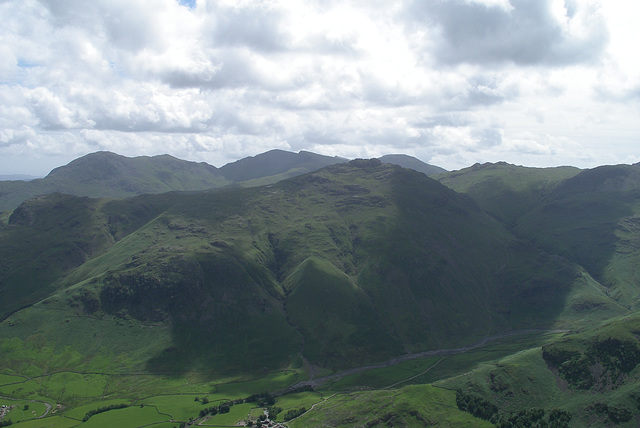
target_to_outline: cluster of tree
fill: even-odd
[[[498,414],[498,407],[478,395],[464,392],[461,390],[456,390],[456,403],[459,409],[471,414],[476,417],[486,420],[491,420],[494,415]]]
[[[456,393],[456,402],[459,409],[471,414],[476,417],[489,421],[500,428],[522,427],[541,428],[563,428],[568,427],[572,417],[571,413],[558,409],[553,409],[547,414],[544,409],[537,408],[522,410],[516,413],[505,413],[500,411],[496,405],[478,395],[457,390]]]
[[[600,341],[595,342],[590,348],[589,352],[593,355],[595,360],[601,363],[615,375],[621,372],[627,373],[634,369],[640,362],[640,350],[637,342],[626,340],[622,340],[610,337]]]
[[[199,266],[194,262],[177,256],[172,258],[165,264],[147,267],[144,272],[136,270],[120,274],[109,274],[105,276],[99,295],[100,306],[106,313],[117,314],[124,310],[134,318],[144,321],[162,321],[183,305],[187,305],[200,295],[202,279],[198,276]]]
[[[12,420],[8,419],[10,420],[6,420],[0,421],[0,427],[4,427],[12,425]]]
[[[258,417],[259,418],[255,421],[255,425],[259,428],[263,426],[263,422],[264,424],[267,420],[267,416],[263,414]],[[249,426],[250,426],[250,424],[246,424]]]
[[[213,416],[219,414],[229,413],[230,407],[234,405],[234,401],[229,401],[216,406],[214,406],[203,409],[199,412],[199,417],[203,417],[209,415]]]
[[[202,409],[199,413],[200,418],[209,415],[214,415],[229,412],[231,406],[244,403],[256,403],[258,407],[266,407],[271,420],[275,420],[278,414],[282,412],[282,408],[274,406],[276,399],[268,392],[261,392],[244,398],[228,401],[220,405]],[[309,391],[313,391],[313,386],[302,386],[302,387],[290,389],[283,394],[288,394]],[[288,411],[284,417],[290,416],[288,420],[292,419],[306,412],[305,408]],[[200,398],[196,396],[193,401],[198,401],[204,404],[210,403],[207,397]]]
[[[589,389],[597,382],[609,377],[614,382],[622,374],[630,373],[640,362],[640,351],[637,342],[610,337],[603,340],[596,341],[589,346],[585,352],[578,350],[570,343],[554,343],[543,347],[543,357],[550,366],[557,369],[560,376],[573,387],[579,389]],[[594,378],[591,367],[596,364],[600,364],[605,368],[605,372],[601,375],[601,379]]]
[[[543,409],[535,408],[520,411],[514,414],[505,415],[501,413],[495,416],[491,421],[499,428],[528,427],[526,428],[567,428],[572,418],[571,413],[558,409],[554,409],[547,415]]]
[[[289,410],[283,417],[283,418],[285,422],[296,418],[300,416],[306,412],[308,410],[304,407],[300,407],[302,408]]]
[[[275,404],[275,399],[272,395],[267,392],[261,392],[263,393],[254,394],[244,399],[244,402],[255,402],[258,407],[264,407],[271,406]]]
[[[281,394],[283,395],[305,392],[313,392],[314,390],[313,386],[309,385],[304,385],[306,386],[302,386],[294,388],[290,388]]]
[[[112,410],[125,408],[130,406],[127,404],[114,404],[112,405],[106,406],[91,410],[84,415],[83,422],[84,422],[88,421],[92,416],[101,413]]]
[[[267,412],[271,420],[276,420],[278,414],[282,412],[283,409],[280,407],[273,406],[269,406],[268,408],[267,406]]]
[[[605,416],[609,418],[613,423],[617,424],[621,423],[628,422],[632,419],[633,415],[631,411],[628,408],[620,406],[612,406],[602,403],[596,403],[590,407],[594,412],[600,416]]]

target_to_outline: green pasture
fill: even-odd
[[[411,383],[421,384],[430,383],[464,373],[473,369],[484,363],[500,359],[551,341],[556,338],[561,337],[564,333],[557,333],[543,334],[535,333],[521,337],[514,336],[492,344],[463,353],[447,356],[440,362],[425,374],[412,380]]]
[[[149,397],[140,402],[140,404],[155,406],[159,412],[171,415],[172,418],[179,421],[185,421],[191,418],[198,417],[200,410],[221,404],[223,402],[227,401],[228,397],[217,394],[188,394],[186,395],[168,395]],[[196,396],[201,400],[206,397],[209,402],[203,405],[202,401],[195,401]]]
[[[322,402],[326,395],[325,393],[315,392],[302,392],[298,393],[288,394],[277,397],[275,406],[283,409],[281,413],[278,416],[278,420],[281,420],[283,415],[289,410],[295,409],[303,407],[310,409],[312,405]]]
[[[21,422],[13,424],[12,427],[27,428],[71,428],[79,425],[79,421],[74,420],[65,418],[60,416],[48,416],[48,417],[40,419],[33,420]]]
[[[18,383],[25,381],[26,379],[25,377],[17,375],[4,374],[0,373],[0,386],[9,384]]]
[[[130,403],[129,401],[120,399],[113,399],[111,400],[103,400],[95,401],[89,404],[78,406],[71,408],[65,409],[62,413],[63,417],[74,419],[81,421],[89,411],[97,409],[102,407],[106,407],[112,405],[122,404],[126,404]]]
[[[156,408],[149,406],[139,407],[141,406],[134,406],[121,409],[117,409],[108,411],[94,415],[86,422],[81,423],[83,428],[100,428],[107,427],[130,428],[136,428],[160,422],[169,421],[170,417],[167,415],[160,414]]]
[[[40,382],[43,379],[40,378],[31,380],[16,384],[0,386],[0,395],[18,399],[22,399],[44,401],[51,403],[55,403],[54,399],[47,395],[48,391],[42,386]]]
[[[337,391],[347,390],[360,387],[375,389],[388,387],[400,382],[404,382],[413,377],[433,368],[434,364],[438,363],[441,357],[431,357],[427,358],[417,359],[402,362],[392,366],[370,370],[363,372],[347,376],[335,381],[329,383],[322,388]]]
[[[212,417],[202,424],[202,426],[236,426],[239,422],[245,421],[255,407],[255,404],[251,403],[244,403],[231,406],[229,413],[219,414]]]
[[[336,395],[317,405],[306,413],[288,423],[291,428],[314,426],[321,426],[344,427],[353,426],[354,421],[364,426],[427,426],[432,425],[466,427],[489,427],[494,425],[458,410],[455,401],[455,393],[427,385],[413,385],[396,390],[385,390],[358,392]]]
[[[220,383],[216,385],[216,391],[221,394],[226,394],[232,398],[242,398],[260,392],[276,391],[286,388],[295,383],[306,380],[308,378],[304,372],[297,370],[285,370],[272,372],[258,378],[252,378],[240,379],[230,382]]]
[[[5,419],[11,420],[15,423],[33,419],[43,416],[47,409],[44,403],[30,400],[17,400],[9,399],[2,397],[4,398],[0,398],[0,405],[5,405],[13,408],[6,415]],[[26,405],[28,408],[24,409]]]
[[[101,374],[84,374],[68,372],[54,374],[43,378],[41,385],[47,390],[47,395],[54,398],[60,402],[73,402],[87,398],[94,398],[102,396],[106,387],[108,380],[108,376]]]

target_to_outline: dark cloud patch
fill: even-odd
[[[490,76],[478,76],[475,78],[470,80],[467,90],[463,92],[464,96],[462,103],[463,106],[472,106],[481,105],[486,106],[501,103],[507,99],[517,96],[517,91],[513,88],[509,88],[505,90],[500,88],[497,79]]]
[[[468,78],[465,85],[448,87],[443,90],[442,97],[439,101],[442,107],[449,110],[459,111],[463,111],[476,108],[486,107],[499,104],[518,96],[518,88],[514,86],[503,86],[499,76],[488,73],[485,75],[478,75]]]
[[[62,26],[67,25],[76,25],[83,22],[92,21],[94,17],[92,16],[95,11],[95,6],[90,2],[83,2],[79,3],[73,0],[39,0],[39,2],[47,8],[51,15],[52,23]]]
[[[220,76],[217,76],[223,65],[212,65],[198,69],[177,68],[164,70],[160,73],[162,81],[174,88],[213,87],[220,87],[225,86],[221,81]]]
[[[178,64],[164,70],[160,74],[161,80],[174,88],[199,88],[205,90],[214,90],[228,88],[259,87],[278,88],[277,79],[267,75],[256,65],[256,54],[245,50],[227,49],[220,49],[212,56],[203,60],[194,66],[188,67]]]
[[[122,7],[114,7],[107,1],[98,1],[80,2],[73,0],[39,0],[49,11],[51,15],[51,23],[60,28],[66,28],[83,29],[86,35],[81,35],[90,39],[96,37],[109,41],[112,46],[128,51],[135,52],[146,48],[153,47],[162,36],[162,29],[158,28],[154,19],[154,15],[148,13],[147,6],[138,2],[131,2]]]
[[[438,116],[427,117],[412,123],[411,124],[412,127],[422,129],[430,129],[439,126],[454,127],[467,126],[470,122],[466,119],[458,115],[436,115]]]
[[[119,11],[122,13],[105,13],[103,23],[105,35],[117,46],[123,49],[131,51],[138,51],[150,46],[153,46],[159,35],[154,24],[143,10],[132,8],[132,10]]]
[[[285,49],[286,41],[290,38],[283,31],[282,18],[281,13],[275,10],[260,8],[240,8],[231,10],[225,10],[217,16],[217,21],[212,34],[215,44],[225,46],[246,46],[258,51],[276,51]]]
[[[609,102],[623,103],[640,101],[640,85],[628,86],[620,88],[614,88],[605,84],[601,84],[594,88],[594,94],[596,99],[602,102],[608,103]]]
[[[344,140],[337,137],[336,135],[317,130],[311,130],[304,133],[300,139],[293,138],[293,143],[298,147],[303,147],[310,143],[318,145],[329,145],[327,146],[345,144]]]
[[[473,135],[477,141],[479,148],[484,149],[501,146],[502,142],[503,133],[502,129],[494,128],[485,128],[476,130]]]
[[[603,24],[593,11],[584,11],[590,21],[589,34],[577,36],[568,32],[552,13],[550,0],[511,0],[511,9],[461,0],[442,1],[438,0],[414,0],[409,9],[412,16],[419,25],[432,26],[437,28],[442,39],[434,54],[440,62],[450,64],[468,63],[487,64],[509,62],[521,65],[565,65],[593,61],[602,53],[607,41],[607,33]],[[578,4],[574,1],[566,1],[566,18],[570,23],[578,17]]]
[[[565,0],[564,4],[565,4],[566,11],[567,17],[571,19],[574,18],[578,10],[578,6],[576,1],[574,0]]]

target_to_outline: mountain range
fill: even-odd
[[[220,168],[207,164],[181,160],[169,155],[164,155],[149,157],[145,156],[130,158],[109,152],[95,152],[77,159],[64,166],[56,168],[43,178],[26,181],[17,179],[0,181],[0,211],[15,209],[22,201],[31,197],[52,193],[60,193],[95,197],[118,198],[146,194],[154,194],[172,191],[196,191],[233,185],[245,187],[274,183],[283,179],[310,172],[334,164],[349,161],[344,158],[326,156],[304,151],[297,153],[280,150],[272,150],[262,154],[246,158],[227,164]],[[380,158],[384,162],[406,166],[429,175],[444,172],[444,169],[427,164],[415,158],[405,155],[387,155]]]
[[[639,421],[640,348],[638,314],[640,250],[640,164],[607,166],[584,170],[571,167],[529,168],[502,163],[481,164],[450,173],[403,155],[352,161],[302,152],[273,151],[217,168],[166,156],[129,158],[105,152],[88,155],[31,182],[4,182],[0,201],[6,211],[0,221],[0,354],[0,393],[23,400],[33,396],[2,383],[2,376],[21,376],[26,379],[58,373],[99,373],[114,382],[128,372],[160,379],[190,379],[197,373],[207,379],[259,379],[267,373],[294,373],[311,378],[388,361],[390,366],[440,349],[468,353],[475,345],[537,332],[554,334],[547,342],[514,340],[511,353],[484,357],[485,365],[452,367],[431,382],[459,390],[467,404],[471,395],[501,410],[486,418],[502,424],[534,405],[548,412],[560,406],[578,426]],[[52,397],[72,408],[93,403],[90,397],[61,392],[52,387],[40,387],[39,397]],[[107,396],[138,403],[146,386],[132,384],[129,392],[114,387]],[[414,418],[418,408],[408,408],[396,418]],[[300,419],[300,424],[320,424],[312,413]],[[458,402],[459,411],[478,415]],[[414,389],[401,389],[398,394],[415,394]],[[276,391],[273,383],[260,387]]]

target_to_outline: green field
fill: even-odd
[[[165,421],[169,421],[170,417],[168,415],[160,414],[156,408],[149,406],[136,406],[123,409],[112,410],[92,416],[87,422],[82,423],[82,427],[92,428],[105,427],[111,427],[134,428]]]
[[[493,425],[472,417],[468,414],[457,410],[454,393],[427,385],[405,387],[398,390],[363,392],[357,392],[332,396],[325,401],[315,406],[313,410],[292,421],[288,425],[293,428],[311,426],[330,426],[334,427],[351,426],[355,420],[366,426],[426,426],[430,425],[480,427]]]
[[[78,426],[79,422],[74,420],[62,417],[56,416],[48,417],[41,419],[22,422],[12,425],[17,427],[24,428],[70,428]]]

